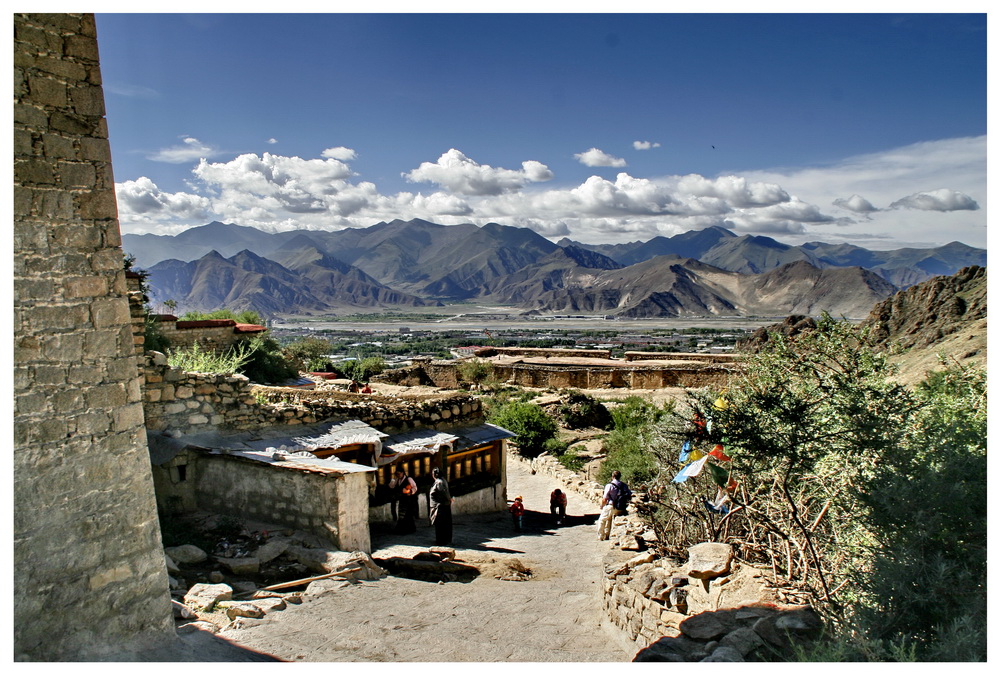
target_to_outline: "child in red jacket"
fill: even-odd
[[[523,521],[523,517],[525,510],[521,496],[517,496],[512,504],[509,508],[510,514],[511,512],[514,527],[516,531],[522,530]]]

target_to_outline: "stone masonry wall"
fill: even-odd
[[[79,660],[163,645],[175,638],[144,426],[140,378],[134,352],[104,106],[94,16],[89,14],[14,14],[14,234],[13,238],[14,318],[14,658],[19,661]]]
[[[368,523],[368,483],[371,474],[365,472],[345,473],[315,472],[277,467],[234,456],[210,454],[199,454],[195,471],[199,508],[209,512],[282,525],[312,533],[329,541],[341,550],[371,552]]]
[[[388,433],[420,428],[479,424],[484,416],[480,402],[470,395],[460,394],[406,400],[375,395],[312,391],[254,385],[243,375],[217,375],[192,373],[169,367],[160,353],[149,353],[144,359],[145,386],[144,401],[146,425],[150,431],[170,430],[182,434],[198,433],[220,427],[244,430],[280,425],[295,425],[339,420],[358,419]]]

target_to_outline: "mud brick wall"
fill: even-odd
[[[78,660],[165,644],[175,638],[145,433],[139,373],[134,350],[106,123],[94,17],[88,14],[14,14],[14,394],[14,659],[22,661]]]

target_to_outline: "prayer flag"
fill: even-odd
[[[725,487],[729,481],[729,473],[730,472],[713,463],[708,465],[710,471],[714,482],[721,487]]]
[[[697,449],[692,449],[689,454],[689,460],[693,462],[700,460],[705,457],[707,457],[705,453]]]
[[[686,440],[683,445],[681,451],[679,459],[679,463],[684,463],[688,462],[689,457],[691,450],[691,444],[690,440]]]
[[[681,472],[687,477],[694,477],[700,475],[708,458],[707,454],[700,459],[688,464]]]
[[[732,460],[730,457],[723,453],[724,448],[721,444],[717,444],[708,454],[712,456],[721,461],[727,462]]]

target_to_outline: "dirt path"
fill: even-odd
[[[569,493],[568,522],[556,528],[548,515],[548,495],[558,484],[547,476],[530,474],[522,463],[510,462],[508,468],[508,496],[522,495],[527,509],[524,531],[515,532],[508,514],[456,516],[454,544],[459,559],[480,565],[484,573],[470,582],[427,582],[392,576],[347,586],[272,615],[274,620],[257,626],[228,630],[219,636],[245,647],[291,661],[452,662],[582,662],[631,661],[636,648],[604,620],[601,605],[601,559],[609,544],[595,539],[596,506],[577,494]],[[373,535],[373,557],[409,556],[433,544],[433,531],[424,521],[414,535]],[[532,571],[531,578],[522,582],[500,580],[490,575],[513,558]]]

